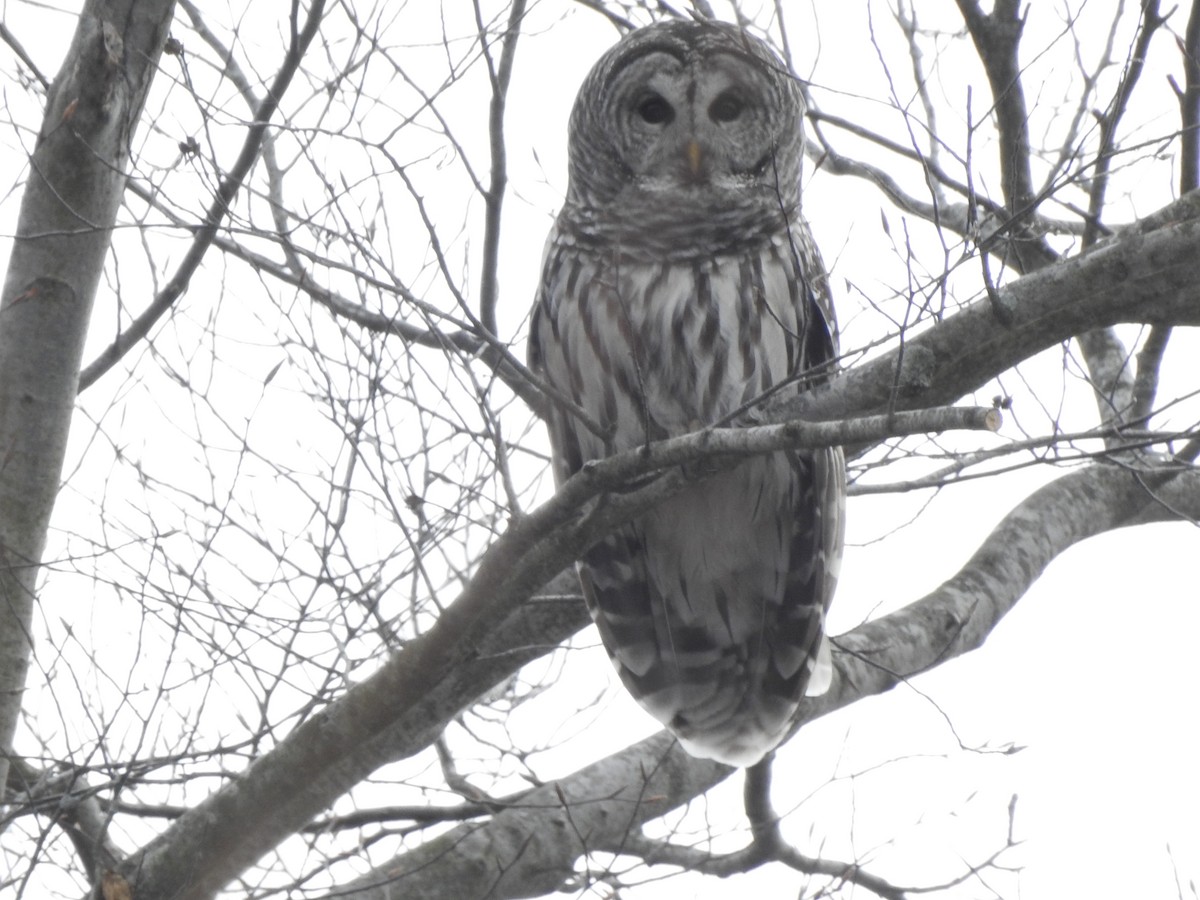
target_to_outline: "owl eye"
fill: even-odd
[[[745,103],[741,96],[733,91],[723,91],[711,104],[708,111],[710,118],[716,123],[726,123],[738,120],[745,107]]]
[[[637,105],[636,112],[647,124],[657,125],[670,123],[674,117],[674,110],[670,103],[658,94],[650,94],[642,99]]]

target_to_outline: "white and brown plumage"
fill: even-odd
[[[611,432],[601,440],[562,409],[552,411],[550,425],[556,477],[563,481],[590,460],[713,424],[783,383],[800,390],[828,377],[837,357],[836,327],[824,269],[799,210],[803,104],[797,85],[766,45],[729,25],[676,21],[634,31],[599,60],[579,92],[571,118],[569,194],[548,240],[541,286],[532,317],[530,365]],[[845,481],[840,449],[757,457],[686,489],[588,550],[579,567],[590,610],[622,680],[638,702],[672,731],[691,754],[742,766],[754,764],[786,736],[801,697],[826,689],[830,672],[823,625],[840,560]]]

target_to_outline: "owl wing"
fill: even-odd
[[[797,506],[796,541],[793,566],[798,570],[795,604],[821,608],[821,637],[813,660],[811,676],[805,688],[805,696],[821,696],[831,687],[833,675],[830,642],[824,631],[824,615],[830,606],[839,576],[845,528],[846,482],[845,456],[841,446],[816,450],[806,456],[810,463],[805,495]],[[827,383],[839,366],[840,346],[836,317],[824,264],[805,220],[798,216],[788,237],[802,289],[799,301],[807,307],[803,337],[805,349],[799,370],[802,375],[812,373],[806,380],[805,388],[818,387]],[[807,570],[802,560],[810,561]]]

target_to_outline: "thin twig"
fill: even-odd
[[[172,278],[146,309],[80,374],[79,389],[87,387],[108,371],[148,334],[155,324],[185,292],[191,279],[214,240],[234,198],[259,155],[265,132],[321,23],[326,0],[312,0],[303,30],[296,30],[294,24],[292,40],[283,64],[249,128],[240,153],[232,168],[221,183],[190,248]],[[293,20],[297,14],[293,6]]]
[[[484,227],[479,316],[484,328],[494,336],[497,332],[496,309],[498,302],[498,274],[503,202],[507,184],[507,155],[504,128],[504,113],[516,49],[525,12],[526,0],[513,0],[506,30],[503,36],[499,64],[494,66],[488,43],[489,36],[477,1],[474,5],[482,55],[488,70],[492,92],[489,110],[489,138],[491,161],[491,178],[485,197],[486,213]]]

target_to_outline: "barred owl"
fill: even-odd
[[[547,242],[542,279],[531,319],[530,367],[604,426],[601,438],[562,408],[552,410],[549,423],[556,479],[561,482],[593,459],[717,423],[774,391],[805,389],[828,378],[838,355],[835,323],[824,268],[800,212],[803,102],[797,84],[767,45],[729,25],[676,20],[631,32],[597,62],[581,88],[570,119],[568,195]],[[835,584],[841,551],[845,477],[842,451],[836,449],[759,456],[692,485],[592,547],[578,565],[584,594],[601,637],[624,684],[637,701],[675,734],[689,754],[741,766],[753,765],[786,737],[802,696],[825,692],[832,674],[822,625]]]

